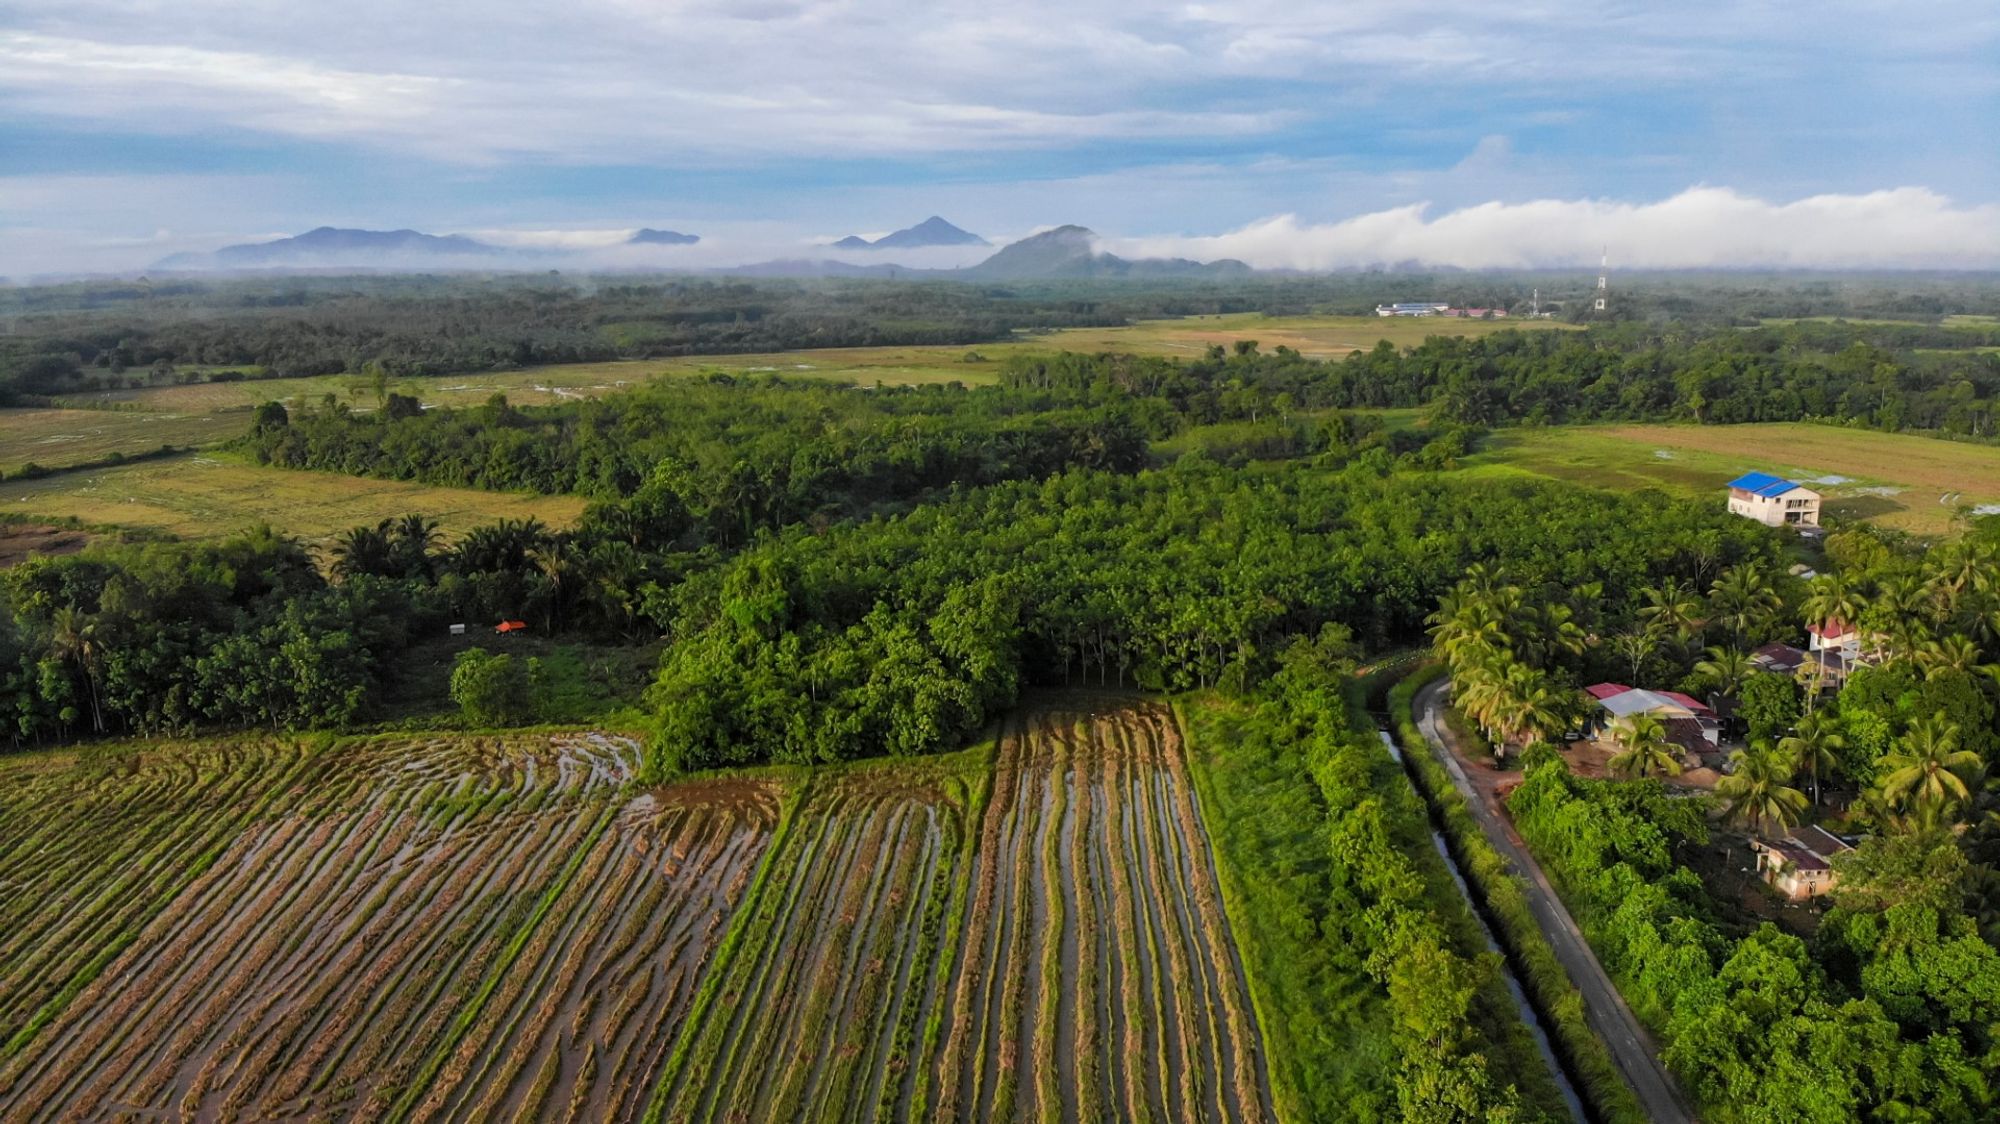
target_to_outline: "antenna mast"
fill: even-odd
[[[1597,279],[1596,295],[1593,307],[1595,311],[1601,313],[1607,311],[1608,285],[1608,245],[1603,250],[1600,265],[1600,273]]]

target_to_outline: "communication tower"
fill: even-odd
[[[1595,300],[1593,306],[1594,311],[1601,313],[1607,311],[1608,287],[1608,247],[1605,247],[1600,264],[1600,273],[1597,279]]]

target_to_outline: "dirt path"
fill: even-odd
[[[1454,738],[1442,717],[1447,684],[1441,680],[1419,691],[1414,704],[1418,725],[1436,758],[1444,765],[1493,846],[1525,880],[1526,897],[1542,931],[1583,998],[1588,1023],[1610,1049],[1615,1062],[1654,1122],[1677,1124],[1694,1120],[1646,1031],[1608,977],[1576,923],[1489,790],[1483,794],[1470,782]]]

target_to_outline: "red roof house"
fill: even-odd
[[[528,626],[525,621],[515,620],[507,620],[498,624],[495,629],[496,633],[507,634],[526,630]]]

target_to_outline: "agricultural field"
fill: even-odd
[[[188,447],[207,445],[240,435],[249,423],[247,415],[205,412],[25,408],[0,410],[0,472],[14,473],[30,463],[51,469],[99,462],[114,454],[128,456],[155,451],[165,445]]]
[[[1498,431],[1487,437],[1480,452],[1464,461],[1467,471],[1489,475],[1529,474],[1621,490],[1649,488],[1721,501],[1725,482],[1747,471],[1760,470],[1788,476],[1823,492],[1828,516],[1866,521],[1918,534],[1945,535],[1956,529],[1959,508],[2000,511],[2000,448],[1925,437],[1802,423],[1724,425],[1596,425]]]
[[[638,747],[620,738],[581,734],[155,743],[0,758],[0,1118],[770,1120],[1273,1119],[1264,1057],[1171,714],[1155,704],[1077,698],[1018,718],[995,747],[918,760],[702,778],[650,790],[631,786]]]
[[[314,544],[325,544],[342,530],[417,511],[437,520],[448,538],[501,518],[538,518],[554,528],[569,525],[586,506],[582,498],[490,492],[259,466],[217,456],[190,454],[101,469],[91,469],[0,483],[0,514],[76,520],[88,525],[160,531],[191,539],[222,537],[263,521]]]
[[[0,1116],[61,1118],[150,1115],[456,1120],[576,1113],[583,1120],[633,1116],[648,1093],[666,1043],[758,862],[779,808],[776,790],[751,781],[715,782],[629,798],[621,789],[638,757],[630,741],[581,735],[538,739],[382,739],[313,748],[276,743],[103,752],[0,763],[7,828],[0,849],[13,891],[1,899],[0,977],[11,981],[0,1006]]]

